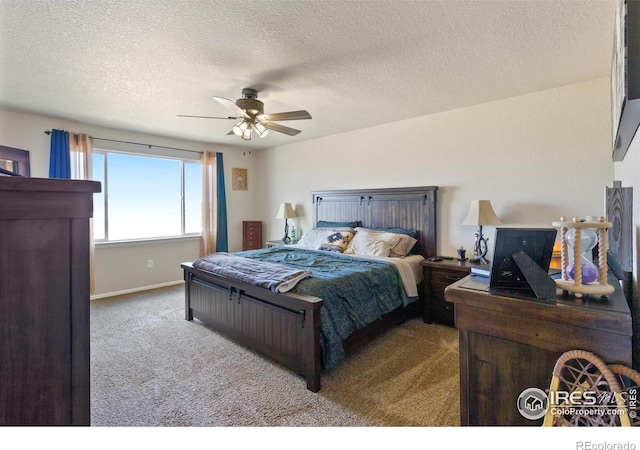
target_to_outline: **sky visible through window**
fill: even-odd
[[[94,153],[93,163],[94,179],[103,183],[103,192],[94,196],[94,239],[105,239],[105,200],[107,200],[108,228],[108,240],[121,240],[177,236],[182,235],[181,168],[182,164],[181,160],[117,153]],[[184,161],[185,216],[185,233],[199,233],[201,229],[201,177],[200,164]],[[105,184],[105,161],[107,166]]]
[[[200,163],[184,162],[185,182],[185,233],[200,233],[202,230],[202,168]]]

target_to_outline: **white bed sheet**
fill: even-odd
[[[409,297],[414,297],[418,296],[418,291],[417,284],[423,281],[423,274],[422,267],[419,263],[425,259],[422,255],[409,255],[402,258],[392,257],[370,256],[348,254],[348,256],[367,259],[385,261],[392,263],[397,267],[402,279],[406,295]]]

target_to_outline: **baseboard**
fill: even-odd
[[[93,295],[90,296],[90,300],[95,300],[104,298],[117,296],[160,288],[184,284],[184,280],[175,281],[169,282],[153,285],[140,287],[124,290],[106,293]]]

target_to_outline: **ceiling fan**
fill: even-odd
[[[302,131],[276,123],[278,121],[298,120],[311,119],[311,115],[306,111],[302,110],[269,114],[264,114],[264,103],[257,98],[258,94],[257,90],[250,88],[244,88],[242,91],[242,98],[238,99],[234,102],[228,99],[214,96],[213,98],[233,112],[235,116],[221,117],[183,115],[178,115],[178,117],[204,118],[209,119],[239,120],[228,134],[234,134],[241,137],[246,140],[251,140],[253,132],[263,139],[268,134],[269,130],[286,134],[293,137]]]

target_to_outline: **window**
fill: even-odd
[[[181,236],[201,233],[201,166],[199,162],[175,158],[148,156],[100,150],[95,149],[93,155],[93,168],[94,180],[102,182],[102,192],[94,195],[94,239],[106,241],[130,240]]]

